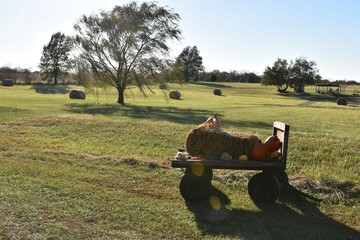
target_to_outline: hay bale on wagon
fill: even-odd
[[[80,90],[72,90],[69,95],[70,99],[85,99],[86,97],[86,93],[84,91]]]
[[[202,156],[206,159],[220,159],[223,153],[227,153],[231,155],[233,159],[239,159],[240,155],[245,155],[249,157],[252,155],[252,149],[254,144],[261,141],[257,136],[245,133],[227,133],[215,128],[215,129],[208,126],[200,126],[194,129],[190,132],[188,134],[185,145],[188,153],[192,156]]]

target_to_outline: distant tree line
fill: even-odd
[[[237,82],[256,83],[260,83],[261,77],[255,73],[251,72],[239,72],[234,70],[229,72],[216,70],[209,72],[204,71],[204,65],[203,67],[202,57],[200,56],[200,52],[196,46],[191,47],[187,45],[179,55],[176,60],[175,67],[180,70],[180,74],[185,82],[196,81],[221,82]]]
[[[20,80],[25,84],[31,84],[35,82],[35,81],[39,79],[39,73],[37,72],[33,72],[29,69],[25,68],[26,69],[20,68],[18,67],[14,68],[7,66],[4,66],[0,67],[0,80],[8,79],[12,79],[14,82],[15,83],[19,80]]]
[[[318,81],[317,80],[316,84],[331,84],[348,85],[360,85],[360,83],[354,80],[337,80],[331,81],[327,79],[322,79]]]
[[[236,71],[234,70],[229,72],[216,70],[214,70],[210,72],[205,72],[202,74],[202,78],[200,80],[204,81],[213,82],[234,82],[255,83],[260,83],[261,77],[261,76],[253,72],[248,72],[244,71],[242,72]]]

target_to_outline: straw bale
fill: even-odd
[[[4,79],[3,82],[3,86],[13,86],[14,85],[14,81],[11,79]]]
[[[72,90],[69,95],[70,99],[85,99],[86,97],[86,93],[84,91],[80,90]]]
[[[238,159],[242,155],[251,156],[252,150],[253,145],[257,142],[262,142],[257,136],[246,133],[238,132],[234,133],[230,133],[224,132],[218,129],[207,126],[200,126],[196,128],[189,132],[185,143],[187,151],[191,156],[202,156],[206,159],[220,159],[222,154],[226,152],[231,155],[234,159]]]

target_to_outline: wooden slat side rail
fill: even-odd
[[[285,166],[283,162],[271,162],[249,161],[234,161],[212,160],[179,160],[173,159],[175,160],[171,160],[171,166],[174,168],[185,168],[190,167],[194,164],[199,165],[203,165],[204,167],[208,167],[214,169],[229,169],[250,170],[261,170],[268,169],[266,170],[277,169],[284,170]]]
[[[275,121],[273,124],[273,135],[275,135],[279,138],[282,143],[282,146],[280,150],[282,155],[282,160],[285,164],[286,167],[288,144],[289,137],[290,125],[281,122]]]

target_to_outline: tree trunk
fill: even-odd
[[[125,106],[124,98],[124,94],[125,88],[119,87],[117,87],[118,93],[118,99],[117,103],[123,106]]]
[[[185,78],[185,82],[188,83],[189,81],[189,74],[190,76],[188,68],[186,66],[184,73]]]
[[[54,85],[57,85],[58,84],[59,70],[60,69],[56,68],[54,70]]]
[[[281,93],[286,93],[287,89],[288,89],[288,85],[283,86],[282,84],[280,87],[279,85],[277,91]]]

